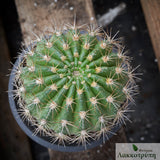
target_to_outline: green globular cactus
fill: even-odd
[[[31,45],[30,49],[26,50],[22,60],[16,72],[16,80],[15,84],[16,88],[16,97],[18,97],[18,103],[20,106],[19,112],[22,116],[22,118],[29,120],[32,124],[36,126],[35,135],[39,132],[44,134],[53,138],[53,142],[58,141],[59,143],[63,143],[67,141],[72,142],[77,142],[85,144],[90,138],[98,138],[110,131],[114,125],[124,120],[127,110],[128,102],[133,100],[132,95],[135,89],[134,75],[129,64],[129,57],[124,54],[122,45],[116,39],[112,38],[105,33],[100,33],[99,28],[95,29],[91,27],[85,30],[82,30],[77,27],[73,26],[64,31],[60,31],[56,30],[51,36],[41,38]]]

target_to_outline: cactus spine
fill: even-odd
[[[18,103],[20,107],[19,112],[25,120],[29,120],[32,124],[36,126],[35,135],[39,132],[49,136],[53,138],[53,142],[63,143],[67,141],[72,142],[78,142],[84,144],[88,141],[89,138],[98,138],[102,135],[106,134],[115,124],[124,120],[125,116],[124,114],[127,110],[128,102],[132,100],[132,95],[134,92],[135,84],[134,79],[128,59],[123,52],[123,48],[119,42],[105,33],[100,33],[98,28],[94,30],[92,26],[84,31],[75,26],[69,26],[67,30],[63,31],[56,31],[49,37],[44,36],[43,38],[37,40],[36,44],[32,44],[30,49],[26,50],[22,61],[16,70],[15,91],[15,97],[18,97]]]

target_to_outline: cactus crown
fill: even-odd
[[[108,132],[117,123],[122,122],[125,116],[124,113],[127,111],[128,101],[132,99],[132,93],[134,92],[135,84],[133,78],[134,78],[128,61],[128,57],[123,53],[123,48],[119,42],[105,33],[101,34],[98,28],[88,27],[88,29],[82,31],[77,27],[73,26],[64,31],[56,30],[51,36],[38,39],[29,49],[25,51],[22,62],[19,65],[16,71],[15,87],[16,86],[15,94],[18,99],[18,103],[20,107],[19,111],[23,118],[28,120],[37,127],[35,133],[39,132],[52,137],[56,141],[63,143],[67,141],[73,142],[86,143],[89,138],[98,138]]]

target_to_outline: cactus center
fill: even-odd
[[[73,75],[78,76],[80,75],[80,72],[76,70],[77,71],[73,71]]]

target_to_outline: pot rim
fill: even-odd
[[[45,139],[41,136],[35,135],[32,134],[34,133],[29,127],[29,125],[25,124],[17,110],[17,105],[14,99],[13,91],[14,89],[13,83],[15,79],[15,72],[17,69],[18,64],[21,62],[25,54],[23,51],[14,64],[14,65],[12,69],[11,74],[9,78],[8,91],[9,89],[8,95],[10,107],[13,115],[15,119],[20,127],[32,140],[45,147],[48,148],[58,151],[65,152],[75,152],[82,151],[84,150],[93,148],[102,144],[108,140],[113,136],[112,132],[115,133],[123,126],[121,124],[117,124],[112,127],[110,133],[106,133],[106,136],[102,136],[97,140],[90,140],[88,144],[87,142],[86,145],[82,145],[82,144],[79,145],[75,143],[74,145],[72,144],[67,145],[65,146],[50,142]]]

